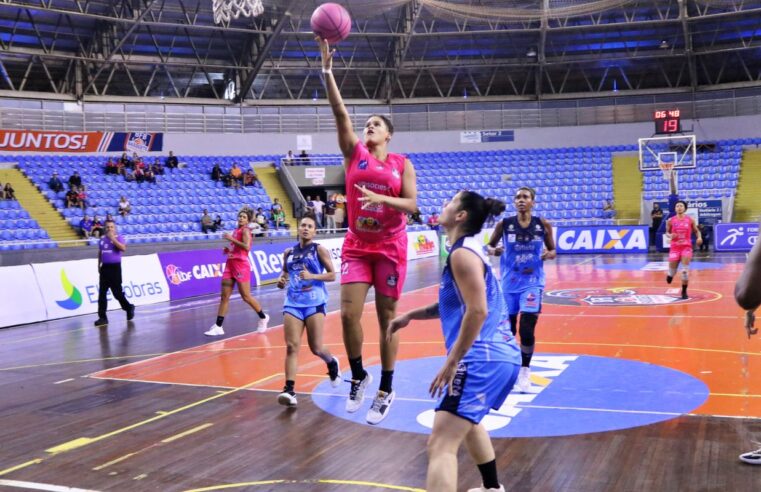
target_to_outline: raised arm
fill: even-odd
[[[338,140],[339,146],[343,155],[346,160],[350,158],[359,139],[354,132],[350,116],[343,102],[339,89],[332,72],[332,61],[335,50],[331,50],[327,41],[317,37],[315,39],[318,43],[320,47],[322,63],[322,70],[325,80],[327,94],[336,123],[338,135]]]

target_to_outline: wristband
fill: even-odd
[[[332,69],[330,69],[322,68],[322,73],[327,74],[332,74]]]

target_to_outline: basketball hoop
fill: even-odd
[[[212,0],[214,22],[218,24],[225,22],[230,22],[231,19],[236,19],[241,16],[248,17],[255,17],[263,13],[264,9],[261,0]]]
[[[659,161],[658,164],[662,172],[664,177],[668,180],[672,177],[674,170],[675,162],[665,162]]]

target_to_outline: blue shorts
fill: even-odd
[[[460,362],[453,382],[451,395],[446,394],[439,401],[435,411],[446,411],[478,425],[491,409],[498,410],[505,401],[517,378],[520,366],[510,362]]]
[[[512,293],[505,292],[504,297],[507,305],[508,313],[511,315],[516,315],[521,312],[526,313],[541,313],[543,289],[539,287],[533,287],[524,291]]]
[[[289,314],[294,317],[302,321],[306,321],[310,317],[316,314],[320,313],[324,315],[326,314],[326,308],[325,304],[320,304],[322,305],[314,306],[302,307],[284,306],[283,314]]]

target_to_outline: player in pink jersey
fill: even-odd
[[[357,412],[363,403],[365,389],[372,380],[371,375],[362,366],[363,331],[360,322],[369,287],[375,286],[375,303],[380,332],[379,337],[382,368],[379,390],[366,416],[367,423],[376,424],[386,417],[395,397],[392,385],[393,373],[398,347],[398,335],[386,336],[390,321],[395,317],[397,302],[401,294],[406,274],[407,253],[406,214],[417,211],[417,194],[415,170],[411,161],[402,155],[388,152],[388,144],[393,134],[393,127],[389,119],[383,116],[373,115],[365,122],[363,142],[354,132],[350,116],[345,107],[331,69],[334,51],[330,50],[327,41],[316,38],[320,46],[328,97],[337,125],[339,146],[343,154],[346,177],[348,229],[342,252],[341,279],[341,314],[344,342],[352,373],[351,388],[345,407],[348,412]]]
[[[260,318],[256,330],[261,333],[267,330],[269,316],[264,313],[260,303],[250,292],[250,277],[251,267],[247,256],[251,246],[251,235],[248,225],[253,217],[253,209],[245,208],[238,213],[238,227],[232,234],[224,233],[222,237],[231,244],[223,249],[227,257],[222,279],[221,301],[218,310],[218,314],[215,324],[203,334],[210,336],[220,336],[225,334],[222,325],[229,306],[229,302],[234,284],[237,283],[241,299],[255,310]]]
[[[667,234],[670,239],[669,264],[669,271],[667,277],[667,283],[671,283],[676,273],[680,260],[682,264],[682,299],[688,299],[687,290],[689,275],[689,267],[693,253],[691,238],[693,231],[698,239],[696,243],[699,247],[702,243],[701,233],[692,218],[686,215],[687,202],[680,200],[675,203],[676,216],[669,218],[667,222]]]

